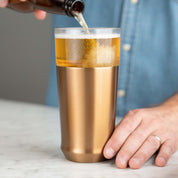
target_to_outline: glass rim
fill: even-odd
[[[120,37],[120,28],[114,27],[104,27],[88,28],[90,32],[90,34],[85,33],[84,29],[81,27],[68,27],[64,28],[54,28],[54,32],[55,38],[87,38],[113,38]]]
[[[89,27],[88,29],[120,29],[120,27],[90,27],[92,28]],[[84,29],[81,27],[55,27],[57,28],[53,28],[56,29]]]

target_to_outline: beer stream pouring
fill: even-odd
[[[8,6],[7,7],[14,10],[25,13],[33,12],[35,10],[33,9],[38,9],[51,13],[56,14],[67,15],[71,17],[74,17],[76,12],[81,13],[83,12],[84,8],[84,2],[83,4],[82,0],[28,0],[24,2],[23,2],[19,0],[9,0]]]

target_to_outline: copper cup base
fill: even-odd
[[[64,151],[63,152],[66,158],[67,159],[74,162],[89,163],[99,162],[104,161],[106,160],[103,155],[104,154],[98,153],[76,153]]]

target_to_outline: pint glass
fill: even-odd
[[[103,153],[103,149],[105,144],[113,132],[115,125],[115,118],[117,82],[119,60],[120,40],[120,30],[117,28],[94,28],[89,29],[90,33],[86,34],[81,28],[57,28],[55,31],[55,42],[56,62],[58,89],[61,127],[61,138],[62,136],[61,148],[66,158],[73,161],[80,162],[96,162],[104,160]]]

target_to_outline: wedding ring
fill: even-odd
[[[160,137],[156,135],[151,135],[154,137],[160,142],[160,146],[161,145],[161,141]]]

